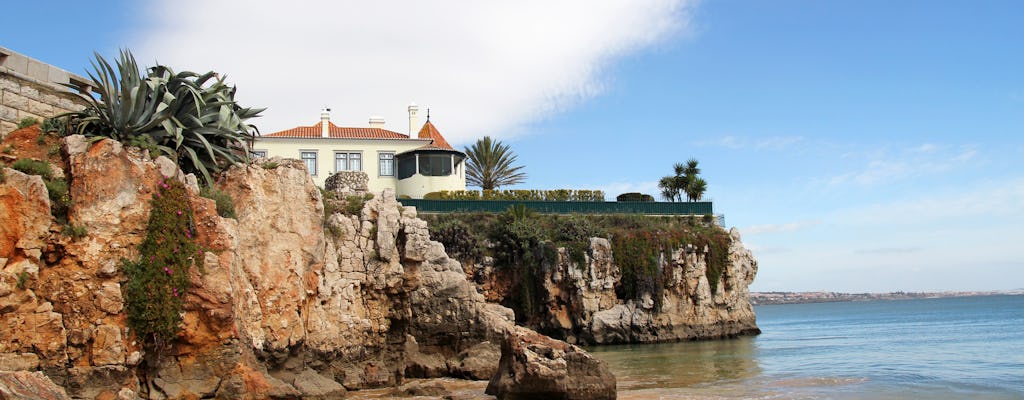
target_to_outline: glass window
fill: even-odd
[[[407,153],[398,156],[397,162],[398,178],[400,180],[412,177],[416,172],[416,155],[411,153]]]
[[[361,153],[349,153],[349,169],[347,170],[354,171],[361,171]]]
[[[335,152],[335,168],[336,172],[345,171],[361,171],[361,153],[355,152]]]
[[[337,172],[344,171],[348,170],[348,153],[335,153],[335,171]]]
[[[305,163],[308,170],[311,175],[316,176],[317,174],[316,165],[317,167],[317,153],[313,151],[301,151],[301,158]]]
[[[379,176],[394,176],[394,153],[379,153]]]
[[[421,154],[419,161],[419,174],[426,176],[447,176],[452,174],[452,159],[450,155],[446,154]]]

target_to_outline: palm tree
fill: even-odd
[[[690,181],[685,190],[688,200],[693,201],[700,201],[703,195],[707,189],[707,183],[704,179],[699,177],[695,177],[694,179]]]
[[[679,190],[676,185],[675,181],[677,176],[666,176],[660,179],[658,186],[662,189],[661,195],[668,201],[675,202],[679,195]]]
[[[707,182],[698,176],[701,171],[698,166],[699,162],[695,159],[691,158],[685,164],[681,163],[674,164],[673,169],[674,175],[665,176],[660,180],[658,185],[662,190],[662,196],[666,199],[673,202],[677,201],[682,202],[684,194],[687,201],[699,201],[703,196],[707,189]]]
[[[485,136],[470,147],[463,149],[468,156],[466,176],[468,185],[480,187],[484,190],[492,190],[498,187],[521,183],[526,179],[526,174],[519,171],[524,167],[512,165],[516,162],[517,157],[508,146],[499,141],[493,141],[489,136]]]

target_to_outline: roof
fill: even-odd
[[[407,135],[379,128],[365,128],[339,127],[328,121],[329,138],[375,139],[410,139]],[[302,126],[260,136],[266,138],[322,138],[322,121],[312,126]]]
[[[418,134],[418,138],[423,139],[432,139],[432,144],[425,147],[447,150],[454,150],[453,148],[445,139],[436,128],[428,119],[421,129]]]

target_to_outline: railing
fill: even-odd
[[[421,213],[483,212],[494,213],[502,212],[514,205],[523,205],[540,213],[557,214],[633,214],[656,215],[702,215],[713,214],[711,202],[599,202],[553,201],[469,200],[442,200],[398,199],[403,206],[413,206]]]

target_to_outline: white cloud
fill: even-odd
[[[238,99],[243,105],[270,107],[257,123],[264,133],[318,122],[320,107],[331,106],[333,122],[349,126],[366,126],[370,115],[384,116],[388,129],[405,133],[408,129],[406,107],[411,100],[431,110],[432,120],[451,142],[464,143],[483,135],[509,136],[516,128],[594,96],[603,90],[602,70],[615,60],[687,30],[690,4],[687,0],[542,1],[495,2],[460,0],[413,2],[311,1],[306,2],[161,0],[152,7],[146,29],[137,34],[136,55],[145,66],[156,60],[175,68],[226,73],[239,88]],[[181,19],[181,10],[194,10]]]
[[[928,143],[912,147],[893,154],[885,149],[874,150],[866,156],[866,166],[853,171],[843,173],[832,177],[827,180],[831,186],[849,185],[870,186],[889,183],[924,176],[929,176],[949,172],[974,160],[978,151],[971,146],[965,146],[958,148],[949,148],[933,144]],[[853,158],[854,154],[846,154],[842,158]]]
[[[722,147],[734,150],[746,149],[779,151],[789,149],[805,140],[799,136],[773,136],[760,138],[740,137],[730,135],[726,135],[717,139],[711,140],[699,141],[694,144],[698,146],[715,147]]]

